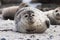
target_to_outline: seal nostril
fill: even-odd
[[[55,15],[58,16],[60,14],[58,13]]]
[[[29,19],[32,20],[32,18]]]
[[[28,18],[31,20],[34,18],[30,17]]]
[[[28,17],[28,15],[25,15],[25,17]]]

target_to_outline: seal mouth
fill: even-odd
[[[34,24],[34,22],[33,21],[29,21],[29,24]]]
[[[53,15],[56,20],[60,20],[60,15],[54,15],[56,16]]]
[[[37,29],[26,29],[27,32],[32,32]]]
[[[58,20],[60,20],[60,16],[55,16],[54,18]]]
[[[57,20],[60,20],[60,17],[56,17]]]
[[[57,13],[56,16],[60,16],[60,13]]]

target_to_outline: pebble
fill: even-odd
[[[1,40],[7,40],[5,38],[1,38]]]

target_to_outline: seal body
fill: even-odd
[[[10,6],[12,7],[3,8],[2,11],[2,15],[3,19],[8,20],[6,19],[10,19],[13,20],[14,18],[15,13],[19,6]]]
[[[23,8],[23,7],[27,7],[28,5],[26,3],[22,3],[18,6],[14,6],[8,7],[2,9],[2,15],[3,19],[7,20],[8,19],[14,20],[14,17],[17,10]]]
[[[45,12],[47,16],[50,20],[50,23],[53,25],[60,25],[60,7],[59,7],[55,9],[50,11]]]
[[[17,11],[16,15],[15,16],[15,20],[16,28],[18,32],[29,33],[27,32],[32,33],[43,33],[48,27],[49,29],[50,22],[48,18],[42,14],[43,12],[35,8],[29,7],[25,7]]]

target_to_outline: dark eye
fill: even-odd
[[[31,15],[34,16],[36,15]]]
[[[58,12],[58,10],[54,11],[57,12]]]
[[[28,15],[25,15],[25,17],[28,17]]]

